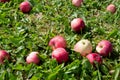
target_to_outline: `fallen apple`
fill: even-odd
[[[102,58],[99,54],[95,53],[91,53],[86,56],[86,57],[90,62],[90,63],[94,65],[94,63],[95,61],[99,63],[100,65],[102,62]]]
[[[79,41],[75,44],[74,49],[74,51],[79,52],[82,56],[86,56],[88,54],[92,52],[92,45],[90,41],[86,39],[83,39]]]
[[[111,53],[113,49],[112,44],[110,41],[106,40],[101,40],[103,41],[100,41],[96,47],[96,51],[102,56],[108,56],[109,54],[110,53]]]
[[[8,59],[6,60],[10,59],[10,57],[8,53],[4,50],[0,50],[0,64],[3,64],[5,59]]]
[[[83,0],[72,0],[72,4],[77,7],[81,6],[81,3],[82,5]]]
[[[53,50],[57,48],[66,48],[66,39],[65,41],[64,37],[60,36],[56,36],[52,38],[49,42],[49,46],[51,46]]]
[[[111,5],[108,5],[106,9],[108,9],[106,10],[112,13],[115,13],[116,12],[116,8],[114,4],[109,4]]]
[[[55,49],[52,53],[52,58],[57,60],[58,63],[61,63],[69,61],[68,60],[68,52],[63,48],[59,48]]]
[[[31,11],[32,7],[30,2],[26,1],[25,1],[21,3],[19,7],[20,7],[20,10],[24,13],[29,13]]]
[[[9,2],[11,0],[0,0],[0,2],[6,3],[4,2]]]
[[[85,24],[83,20],[84,19],[78,18],[76,18],[71,21],[71,26],[72,30],[76,32],[80,32],[85,26]]]
[[[40,60],[38,56],[39,53],[37,52],[32,52],[27,56],[26,61],[29,65],[30,63],[39,64]]]

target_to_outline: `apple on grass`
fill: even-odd
[[[96,51],[102,56],[107,56],[111,53],[113,49],[112,44],[110,41],[106,40],[101,40],[103,41],[100,41],[96,47]]]
[[[81,6],[81,5],[83,2],[83,0],[72,0],[72,4],[77,7]]]
[[[100,65],[102,62],[102,58],[99,54],[95,53],[91,53],[86,56],[86,57],[90,62],[90,63],[94,65],[94,63],[95,61],[99,63]]]
[[[4,50],[0,50],[0,64],[4,64],[4,60],[7,59],[7,60],[11,58],[10,57],[8,53]]]
[[[39,64],[40,60],[38,56],[39,53],[37,52],[32,52],[27,56],[26,61],[29,65],[30,63]]]
[[[0,2],[6,3],[4,2],[9,2],[11,0],[0,0]]]
[[[58,35],[58,36],[53,37],[49,42],[49,46],[51,46],[53,50],[57,48],[66,48],[66,39],[65,41],[64,37]]]
[[[74,51],[79,52],[82,56],[86,56],[88,54],[92,52],[92,45],[90,41],[86,39],[83,39],[79,41],[74,45]]]
[[[52,58],[57,60],[58,64],[59,63],[67,62],[68,60],[68,56],[69,58],[68,53],[64,48],[58,48],[54,50],[53,50],[52,54]]]
[[[116,6],[113,4],[111,4],[107,6],[106,10],[112,13],[115,13],[116,11]]]
[[[19,7],[20,7],[20,10],[24,13],[29,13],[31,11],[32,7],[31,3],[27,1],[25,1],[21,3]]]
[[[80,18],[76,18],[72,20],[71,23],[71,27],[73,31],[78,32],[80,32],[83,28],[84,30],[85,24],[84,22],[83,19]]]

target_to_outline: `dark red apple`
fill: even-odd
[[[102,56],[108,56],[109,54],[110,53],[111,53],[113,49],[112,44],[110,41],[106,40],[101,40],[103,41],[100,41],[96,47],[96,51]]]
[[[51,46],[53,50],[57,48],[66,48],[66,39],[65,41],[64,37],[60,36],[56,36],[52,38],[49,42],[49,46]]]
[[[32,7],[30,2],[26,1],[25,1],[21,3],[19,7],[20,7],[20,10],[24,13],[29,13],[31,11]]]
[[[3,64],[5,59],[10,59],[10,57],[8,53],[4,50],[0,50],[0,64]]]
[[[106,10],[112,13],[115,13],[116,12],[116,8],[114,4],[109,4],[111,5],[108,5],[106,9],[108,9]]]
[[[76,32],[80,32],[85,26],[85,24],[83,20],[84,19],[78,18],[76,18],[71,21],[71,26],[72,30]]]
[[[82,5],[83,0],[72,0],[72,4],[77,7],[81,6],[81,3]]]
[[[39,64],[40,60],[38,56],[39,53],[37,52],[32,52],[27,56],[26,61],[29,65],[30,63]]]
[[[59,48],[55,49],[52,53],[52,58],[56,59],[58,63],[61,63],[69,61],[68,60],[68,52],[63,48]]]
[[[94,63],[95,61],[99,63],[100,65],[102,62],[102,58],[99,54],[95,53],[91,53],[86,56],[86,57],[90,62],[90,63],[94,65]]]
[[[6,3],[4,2],[9,2],[11,0],[0,0],[0,2]]]

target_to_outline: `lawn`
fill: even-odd
[[[29,14],[25,14],[20,11],[19,8],[20,3],[24,1],[22,0],[11,0],[10,2],[4,3],[0,3],[0,49],[5,50],[10,54],[10,60],[5,60],[5,63],[0,65],[0,80],[120,80],[120,4],[120,0],[84,0],[83,4],[79,7],[77,7],[73,6],[71,0],[29,0],[31,3],[33,8],[32,9]],[[103,61],[104,62],[100,65],[96,63],[96,67],[90,64],[90,62],[84,57],[83,57],[78,53],[73,50],[75,43],[82,39],[87,39],[91,41],[93,48],[93,52],[96,52],[96,45],[102,40],[110,40],[113,46],[113,50],[110,55],[106,57],[102,57]],[[59,64],[56,60],[51,58],[52,49],[51,48],[48,44],[51,38],[52,38],[57,35],[61,35],[62,36],[66,39],[67,43],[67,47],[66,49],[68,53],[69,51],[69,61],[66,63]],[[85,29],[77,33],[72,30],[70,26],[70,22],[75,18],[81,18],[84,20],[85,24]],[[38,51],[39,53],[40,63],[39,65],[33,64],[27,64],[26,62],[26,58],[28,54],[33,51]],[[117,9],[115,13],[113,14],[107,11],[106,12],[106,7],[111,3],[115,4],[115,5]]]

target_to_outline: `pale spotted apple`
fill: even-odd
[[[92,52],[92,45],[90,41],[86,39],[83,39],[79,41],[75,44],[74,49],[74,51],[79,52],[82,56],[86,56],[88,54]]]

